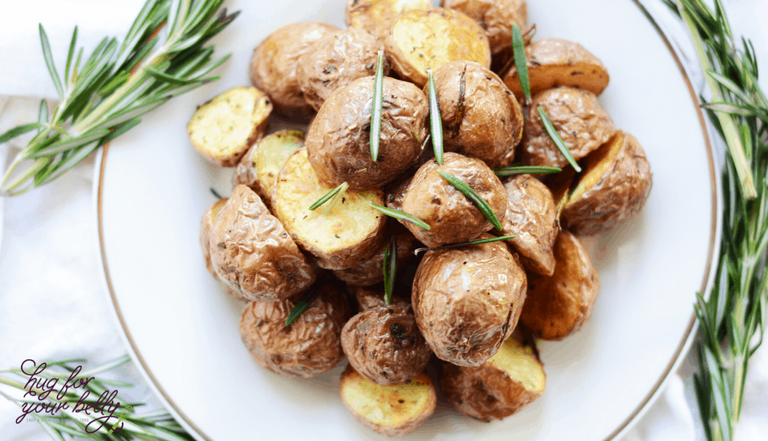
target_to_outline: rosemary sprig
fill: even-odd
[[[21,194],[31,189],[52,182],[94,151],[139,124],[142,115],[162,105],[173,97],[187,92],[220,77],[207,75],[227,59],[228,55],[213,62],[213,46],[203,46],[214,36],[223,30],[239,13],[228,14],[224,8],[216,15],[224,0],[147,0],[121,44],[115,39],[104,38],[82,65],[83,49],[75,56],[78,30],[73,31],[63,78],[54,64],[47,35],[40,24],[40,36],[45,62],[59,95],[60,102],[50,117],[42,110],[47,105],[43,99],[39,121],[12,129],[0,137],[3,142],[30,131],[40,130],[9,165],[3,178],[0,193],[7,196]],[[167,32],[163,42],[156,34],[164,24]]]
[[[443,154],[444,150],[443,145],[443,135],[442,122],[433,74],[431,68],[427,68],[429,91],[430,125],[430,129],[432,137],[432,142],[435,159],[439,165],[443,165]]]
[[[371,203],[372,202],[368,201],[369,205],[370,205],[375,209],[386,215],[394,218],[400,220],[406,221],[414,224],[425,230],[430,230],[431,227],[424,221],[412,215],[403,212],[399,210],[397,210]]]
[[[768,245],[768,184],[765,177],[768,161],[768,101],[757,82],[758,72],[754,48],[749,40],[742,38],[740,48],[736,43],[721,1],[715,0],[713,10],[700,0],[664,1],[682,18],[692,37],[697,54],[706,75],[713,102],[704,105],[712,123],[727,144],[723,181],[723,231],[716,278],[707,300],[698,292],[695,308],[699,323],[699,339],[696,346],[699,368],[693,378],[698,405],[706,436],[711,441],[732,440],[740,415],[750,357],[762,343],[768,318],[768,275],[766,271],[766,249]],[[761,182],[754,186],[753,176],[761,176]]]
[[[537,166],[513,166],[509,167],[492,169],[498,177],[503,177],[521,174],[552,174],[561,172],[563,170],[557,167]]]
[[[529,77],[527,66],[527,59],[525,53],[525,42],[518,25],[514,24],[511,31],[512,35],[513,51],[513,55],[517,73],[525,99],[526,106],[531,103],[531,99]]]
[[[347,181],[338,186],[327,193],[311,205],[310,204],[309,210],[314,210],[319,207],[338,194],[346,191],[349,187]]]
[[[568,162],[577,172],[581,172],[582,170],[571,154],[569,150],[565,144],[544,110],[541,106],[537,106],[537,110],[540,116],[542,122],[548,134],[559,150]]]
[[[289,326],[308,309],[311,304],[319,295],[326,281],[324,280],[320,280],[313,285],[302,297],[300,301],[296,303],[286,319],[285,326]]]
[[[378,55],[372,102],[370,129],[370,137],[369,142],[372,159],[375,163],[378,157],[380,138],[380,131],[382,114],[383,94],[383,59],[384,55],[383,51],[378,51]]]
[[[388,306],[391,303],[392,295],[396,276],[397,246],[396,236],[392,235],[390,241],[390,243],[385,250],[383,262],[383,278],[385,297],[385,302]]]
[[[450,244],[437,247],[426,247],[418,248],[413,251],[416,256],[422,252],[436,250],[449,249],[454,248],[489,243],[506,240],[513,239],[517,236],[513,235],[509,235],[507,236],[500,236],[491,238],[468,242],[454,244]]]
[[[458,178],[451,174],[438,169],[438,174],[452,185],[474,203],[486,218],[498,231],[502,230],[501,224],[488,202],[483,199],[467,184]]]

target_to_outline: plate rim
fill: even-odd
[[[156,379],[137,347],[128,329],[121,311],[110,276],[103,230],[103,194],[105,169],[110,143],[97,152],[93,190],[94,210],[97,218],[98,250],[98,260],[102,263],[103,284],[112,307],[113,320],[118,324],[122,340],[145,381],[156,397],[176,420],[196,439],[208,441],[214,440],[206,434],[181,410]],[[711,202],[712,206],[710,240],[704,274],[700,292],[705,293],[704,297],[708,299],[714,276],[713,261],[715,254],[719,254],[721,231],[721,215],[719,205],[722,196],[720,188],[720,174],[714,159],[714,153],[709,134],[709,128],[701,108],[699,99],[691,80],[677,52],[657,22],[643,4],[638,0],[631,0],[650,22],[670,52],[687,87],[697,113],[703,136],[709,169],[712,192]],[[666,369],[645,397],[605,440],[619,439],[639,420],[662,393],[670,377],[670,373],[678,369],[694,340],[698,326],[695,313],[692,306],[691,317],[685,333]]]

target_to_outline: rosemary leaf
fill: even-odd
[[[569,150],[565,144],[544,110],[541,106],[537,106],[537,110],[540,116],[542,122],[548,134],[561,153],[569,163],[577,172],[581,172],[582,170],[571,154]]]
[[[453,248],[483,244],[512,239],[516,237],[515,235],[509,235],[505,236],[501,236],[469,242],[445,245],[437,247],[428,247],[418,248],[413,251],[415,255],[417,255],[423,252],[435,250],[449,249]]]
[[[432,137],[432,142],[435,159],[439,165],[443,165],[443,154],[444,150],[443,145],[443,135],[442,122],[433,74],[431,68],[427,68],[429,91],[430,125],[430,130]]]
[[[222,197],[213,187],[209,187],[211,188],[209,189],[212,195],[218,200],[222,199]]]
[[[305,293],[301,300],[297,303],[291,311],[286,319],[285,326],[289,326],[308,309],[311,303],[319,296],[321,290],[320,288],[325,284],[321,281],[319,281]]]
[[[557,167],[535,166],[513,166],[509,167],[492,169],[498,177],[502,177],[523,174],[550,174],[562,172],[562,169]]]
[[[501,224],[490,205],[483,199],[467,184],[458,178],[451,174],[438,169],[438,173],[447,181],[474,203],[486,218],[498,231],[502,230]]]
[[[348,186],[347,182],[344,182],[324,195],[309,207],[309,210],[314,210],[316,209],[325,203],[339,193],[347,190]]]
[[[529,76],[527,65],[527,60],[525,52],[525,43],[518,24],[514,24],[511,31],[512,35],[513,49],[513,55],[517,73],[525,99],[525,104],[530,104],[531,100]]]
[[[18,136],[36,129],[46,127],[46,124],[40,122],[38,123],[32,123],[19,126],[15,127],[0,135],[0,144],[4,143]],[[40,113],[41,117],[43,116],[42,103]]]
[[[394,218],[400,220],[406,221],[414,224],[425,230],[430,230],[431,227],[425,222],[418,218],[412,215],[402,212],[402,211],[389,208],[374,204],[368,201],[369,205],[370,205],[375,209],[386,215]]]
[[[44,59],[50,75],[58,92],[60,99],[64,99],[64,91],[57,71],[55,67],[48,38],[42,24],[39,24],[39,31]]]
[[[383,51],[379,51],[378,54],[376,72],[374,80],[374,88],[372,102],[370,129],[370,137],[369,142],[372,159],[375,163],[378,157],[380,140],[380,134],[382,113],[383,95],[383,63],[384,55]]]
[[[391,304],[392,295],[396,278],[397,244],[396,237],[393,235],[390,240],[390,242],[385,251],[385,257],[383,261],[384,268],[383,268],[385,296],[385,302],[387,305]]]

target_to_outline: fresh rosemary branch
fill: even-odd
[[[694,377],[696,396],[706,436],[711,441],[734,440],[734,431],[739,420],[750,357],[762,342],[768,315],[768,275],[766,271],[766,249],[768,245],[768,184],[765,177],[768,166],[768,102],[757,81],[758,75],[757,62],[752,42],[742,38],[740,48],[736,43],[721,1],[715,0],[713,10],[700,0],[665,1],[683,20],[690,32],[700,61],[706,74],[713,101],[705,105],[712,123],[728,145],[723,181],[724,209],[722,239],[716,278],[708,299],[698,293],[695,308],[699,323],[699,340],[696,346],[699,368]],[[754,182],[755,175],[761,180]]]
[[[39,29],[44,58],[49,72],[58,92],[60,102],[51,116],[47,115],[47,103],[43,99],[38,122],[17,127],[0,136],[1,143],[27,132],[37,131],[34,137],[9,165],[2,180],[0,194],[7,196],[17,195],[55,180],[95,150],[126,132],[141,122],[140,117],[171,99],[220,77],[207,75],[227,59],[228,55],[217,60],[212,59],[214,47],[204,45],[214,36],[226,28],[239,13],[227,14],[226,8],[218,12],[224,0],[147,0],[121,44],[115,39],[104,38],[83,64],[83,50],[76,51],[77,32],[75,27],[62,77],[54,64],[48,39],[41,24]],[[157,35],[162,27],[165,31],[164,39]]]

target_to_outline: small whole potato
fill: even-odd
[[[526,298],[526,275],[504,243],[493,242],[483,244],[427,251],[417,271],[412,290],[412,303],[417,323],[425,339],[438,358],[458,366],[478,366],[493,356],[515,329]],[[491,238],[489,234],[481,238]]]
[[[392,304],[372,308],[354,315],[345,325],[341,334],[342,347],[353,368],[368,380],[380,385],[399,385],[420,375],[429,361],[431,352],[419,330],[410,305]]]
[[[652,176],[649,163],[642,147],[634,136],[619,130],[611,141],[586,158],[585,171],[576,187],[563,208],[562,219],[565,227],[574,233],[580,235],[593,235],[605,232],[619,225],[640,212],[649,196],[652,186]]]
[[[328,33],[313,44],[310,49],[299,60],[297,73],[305,99],[315,110],[319,110],[324,102],[334,90],[346,85],[359,78],[375,75],[378,51],[384,51],[384,44],[367,31],[356,28],[350,28],[334,33]],[[383,71],[386,76],[389,72],[389,61],[384,57]]]
[[[264,302],[275,302],[289,297],[309,287],[315,281],[315,271],[301,252],[279,220],[271,214],[258,195],[244,185],[239,185],[234,190],[231,197],[220,209],[214,220],[209,242],[210,257],[217,276],[232,289],[248,300]]]
[[[448,173],[463,181],[488,203],[500,222],[504,219],[507,208],[506,192],[502,183],[492,170],[480,160],[449,152],[444,154],[443,165],[438,165],[434,158],[420,167],[414,176],[402,200],[402,211],[426,222],[431,228],[427,230],[409,222],[401,221],[417,239],[429,247],[436,247],[444,244],[457,243],[469,241],[492,229],[492,225],[474,203],[439,174],[438,170]]]
[[[407,170],[417,161],[423,150],[422,142],[427,136],[428,101],[423,92],[413,84],[387,77],[383,81],[383,95],[380,140],[377,161],[372,160],[370,144],[371,107],[374,89],[374,77],[365,77],[334,91],[321,108],[308,131],[306,141],[310,161],[320,179],[333,188],[347,181],[351,190],[358,191],[381,188]]]
[[[413,10],[428,10],[433,9],[432,0],[348,0],[345,13],[345,21],[346,25],[352,28],[360,28],[368,31],[383,41],[396,19],[405,12]]]
[[[538,275],[534,273],[528,274],[528,295],[520,320],[537,336],[546,340],[560,340],[578,331],[591,315],[594,304],[599,292],[600,286],[598,275],[585,250],[577,238],[564,229],[558,236],[553,249],[556,261],[555,270],[551,277]]]
[[[374,285],[383,281],[383,271],[382,271],[386,249],[391,245],[389,241],[384,242],[378,252],[365,262],[355,267],[347,269],[332,271],[335,277],[351,286],[369,286]],[[391,226],[388,236],[395,235],[396,239],[397,252],[397,256],[396,260],[398,268],[404,268],[412,256],[413,245],[416,241],[412,234],[404,228],[399,229],[394,233],[395,228]],[[394,226],[400,226],[396,222]]]
[[[537,179],[530,175],[521,175],[509,180],[505,185],[508,203],[506,218],[502,224],[503,228],[502,234],[516,236],[508,241],[519,254],[521,262],[526,269],[544,275],[552,275],[555,267],[555,261],[552,249],[556,238],[560,230],[557,218],[557,210],[555,202],[549,189]]]
[[[353,287],[353,294],[357,303],[359,312],[363,312],[372,309],[387,305],[385,301],[385,295],[383,291],[375,289],[375,287],[361,287]],[[401,304],[406,306],[410,306],[410,301],[403,298],[393,293],[391,300],[391,304]]]
[[[254,51],[251,62],[249,71],[251,82],[269,95],[276,113],[285,116],[305,117],[311,114],[313,109],[306,101],[303,95],[298,75],[298,64],[300,57],[309,51],[313,43],[327,34],[339,31],[337,27],[323,23],[291,23],[280,28],[271,34],[258,45]]]
[[[319,282],[320,286],[314,286],[309,289],[320,289],[319,293],[306,310],[290,325],[286,326],[285,322],[294,307],[302,297],[298,296],[272,303],[249,302],[242,314],[239,328],[245,345],[257,362],[271,371],[283,376],[310,377],[318,375],[333,369],[344,356],[340,341],[341,331],[349,315],[349,306],[345,295],[335,285]]]
[[[434,73],[435,88],[442,121],[445,150],[456,152],[481,159],[490,167],[500,167],[503,161],[511,161],[514,157],[514,147],[521,142],[523,134],[523,113],[519,103],[497,75],[479,64],[469,61],[453,61],[445,64]],[[425,93],[430,93],[428,84],[424,89]]]
[[[563,167],[569,164],[550,137],[543,124],[536,107],[542,107],[573,157],[577,161],[604,144],[617,131],[610,117],[600,105],[594,93],[569,87],[560,87],[547,90],[534,96],[525,120],[525,129],[521,155],[521,160],[524,165]]]
[[[227,201],[227,198],[221,198],[209,207],[204,214],[201,221],[200,234],[200,243],[207,270],[220,284],[226,293],[236,298],[240,299],[244,298],[238,292],[231,288],[226,284],[222,282],[217,274],[210,257],[210,239],[213,229],[213,223],[217,214]]]

